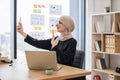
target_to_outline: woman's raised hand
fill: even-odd
[[[20,34],[23,33],[23,27],[21,22],[21,18],[20,17],[19,22],[17,26],[17,30]]]
[[[20,17],[19,22],[17,26],[17,32],[19,32],[25,39],[27,35],[23,30],[23,27],[21,22],[21,18]]]

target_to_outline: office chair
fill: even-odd
[[[84,51],[80,50],[76,50],[76,53],[74,58],[73,65],[72,66],[77,68],[81,68],[82,70],[83,66],[85,57],[85,55]],[[84,76],[82,77],[81,77],[69,79],[67,80],[86,80],[86,77]]]
[[[71,66],[79,68],[83,68],[84,58],[85,60],[85,55],[84,51],[80,50],[76,50],[76,53],[74,57],[73,65]]]

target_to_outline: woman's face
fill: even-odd
[[[61,33],[66,32],[64,31],[68,31],[67,30],[63,23],[59,21],[60,22],[56,25],[57,27],[57,31]]]

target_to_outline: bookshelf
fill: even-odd
[[[93,14],[91,15],[92,23],[92,41],[91,39],[92,43],[91,41],[92,47],[92,79],[94,80],[94,76],[99,75],[101,79],[102,80],[119,80],[120,78],[120,73],[118,73],[114,70],[116,70],[116,67],[120,67],[120,61],[119,63],[120,57],[120,12],[108,12],[110,13],[105,13]],[[102,58],[102,62],[101,60]]]

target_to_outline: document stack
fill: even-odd
[[[107,34],[106,36],[105,34],[105,52],[116,53],[120,53],[120,36],[111,34]]]

